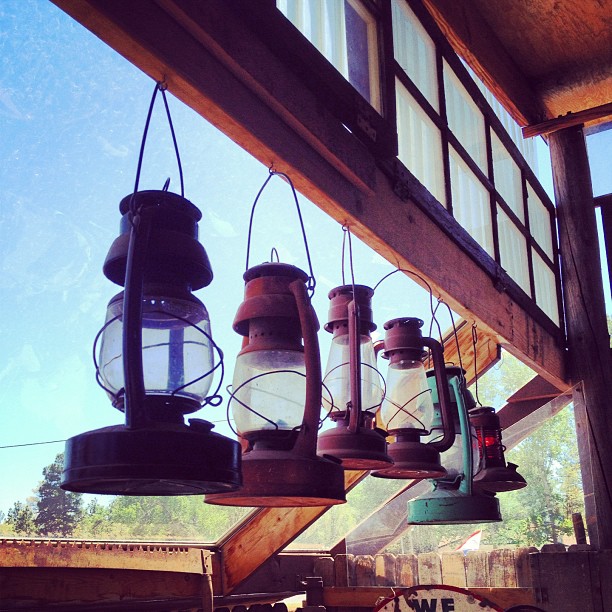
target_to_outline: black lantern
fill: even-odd
[[[72,491],[103,494],[156,495],[202,494],[207,492],[236,489],[240,484],[240,448],[238,443],[213,432],[211,422],[193,418],[185,425],[184,415],[198,410],[204,402],[212,380],[214,343],[210,334],[210,324],[206,308],[191,292],[211,283],[212,271],[206,253],[197,239],[197,224],[201,217],[200,211],[184,197],[165,191],[142,191],[128,196],[120,203],[121,233],[111,247],[104,265],[105,276],[126,289],[110,301],[101,338],[97,377],[117,408],[125,412],[125,425],[112,426],[79,435],[67,440],[62,487]]]
[[[375,414],[381,403],[383,396],[382,380],[376,366],[376,357],[371,334],[376,328],[372,318],[371,300],[374,290],[364,285],[344,285],[334,289],[329,293],[330,305],[328,322],[324,328],[333,335],[326,371],[323,381],[330,398],[326,401],[324,395],[324,406],[335,426],[319,434],[318,450],[320,454],[327,454],[340,459],[344,468],[364,470],[381,469],[393,464],[386,451],[386,433],[375,426]]]

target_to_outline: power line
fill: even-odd
[[[0,446],[0,449],[23,447],[38,445],[43,445],[64,442],[67,440],[63,439],[61,440],[57,440],[38,442],[25,443],[21,444],[11,445]]]

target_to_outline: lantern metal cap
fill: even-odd
[[[244,485],[240,490],[209,494],[205,495],[205,502],[216,505],[256,507],[279,507],[326,506],[340,504],[346,501],[344,482],[344,474],[341,464],[328,458],[301,456],[291,451],[267,450],[256,449],[243,455],[242,468]]]
[[[299,316],[295,298],[290,288],[291,283],[296,280],[307,281],[309,277],[305,272],[293,265],[275,262],[261,264],[248,269],[244,274],[245,286],[244,300],[240,305],[234,319],[233,326],[234,331],[245,337],[249,337],[249,322],[253,319],[271,319],[280,320],[287,319],[298,321]]]
[[[431,493],[408,502],[408,524],[423,525],[454,524],[464,524],[488,522],[500,522],[502,518],[498,500],[494,495],[486,494],[467,494],[458,489],[438,487]]]
[[[61,487],[66,490],[83,493],[150,496],[155,495],[189,495],[234,490],[241,485],[240,467],[241,463],[239,443],[211,431],[213,425],[203,420],[191,419],[190,425],[156,424],[137,429],[129,429],[126,425],[112,426],[80,434],[67,440],[65,450],[65,465],[62,477]]]
[[[423,320],[413,317],[402,317],[387,321],[384,325],[385,332],[383,357],[392,359],[392,361],[405,358],[415,360],[420,360],[427,354],[424,348],[424,339],[422,335],[421,328],[424,324]]]
[[[328,317],[328,322],[324,325],[324,329],[328,332],[333,333],[336,326],[342,323],[348,325],[349,312],[348,311],[348,306],[350,302],[354,301],[359,314],[360,332],[367,335],[378,328],[373,321],[373,313],[371,305],[371,299],[375,293],[370,287],[363,285],[342,285],[331,290],[328,295],[330,302]]]
[[[129,212],[131,203],[144,214],[150,215],[151,228],[145,274],[148,282],[179,284],[184,283],[193,291],[209,285],[213,277],[212,268],[204,247],[198,240],[198,223],[202,215],[198,208],[184,197],[167,191],[151,190],[137,192],[123,198],[120,204],[120,211],[123,216],[120,225],[120,234],[111,245],[103,267],[104,275],[115,284],[124,286],[127,263],[131,224]]]

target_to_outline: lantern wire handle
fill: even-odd
[[[306,284],[310,298],[314,294],[316,283],[313,271],[311,258],[303,220],[296,190],[291,179],[287,174],[274,170],[272,166],[269,169],[269,174],[257,194],[251,209],[248,232],[246,260],[246,269],[249,270],[249,264],[251,243],[253,222],[255,210],[261,196],[270,181],[274,176],[278,176],[286,181],[290,186],[295,203],[304,244],[309,271],[309,277]]]
[[[472,325],[472,340],[474,356],[474,367],[475,389],[475,398],[478,405],[482,407],[482,404],[479,398],[478,389],[478,378],[477,359],[477,355],[476,351],[478,339],[477,328],[475,321]]]
[[[421,281],[425,286],[429,294],[430,310],[432,316],[432,320],[435,319],[439,329],[439,324],[435,316],[437,309],[434,305],[433,289],[426,279],[417,273],[410,270],[397,267],[397,268],[386,274],[377,282],[373,288],[375,294],[378,288],[383,282],[396,273],[401,272],[411,275]]]
[[[354,290],[355,282],[354,273],[353,254],[350,227],[347,225],[343,225],[342,228],[343,233],[342,250],[341,258],[342,276],[342,284],[346,286],[345,267],[345,258],[346,246],[348,242],[349,268],[351,276],[351,284]]]
[[[144,155],[144,150],[153,109],[158,91],[161,91],[162,96],[170,129],[177,161],[181,188],[181,196],[184,197],[184,182],[182,166],[177,142],[174,128],[166,95],[167,85],[165,82],[156,82],[149,108],[145,124],[138,161],[134,190],[135,194],[138,190],[140,177]],[[170,184],[167,181],[166,185]]]

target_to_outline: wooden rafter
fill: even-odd
[[[280,56],[273,55],[255,32],[244,24],[229,3],[213,0],[202,3],[195,0],[164,0],[160,3],[148,0],[126,3],[121,0],[55,0],[57,4],[156,80],[165,79],[171,92],[213,123],[262,162],[289,173],[300,191],[388,260],[406,269],[417,271],[450,306],[463,317],[477,322],[479,329],[494,336],[495,340],[560,388],[565,388],[564,356],[558,335],[536,322],[470,254],[452,240],[461,228],[434,200],[424,209],[398,197],[390,180],[377,161],[302,82]],[[179,12],[184,16],[179,23],[173,14]],[[189,30],[184,29],[183,18],[188,20]]]

